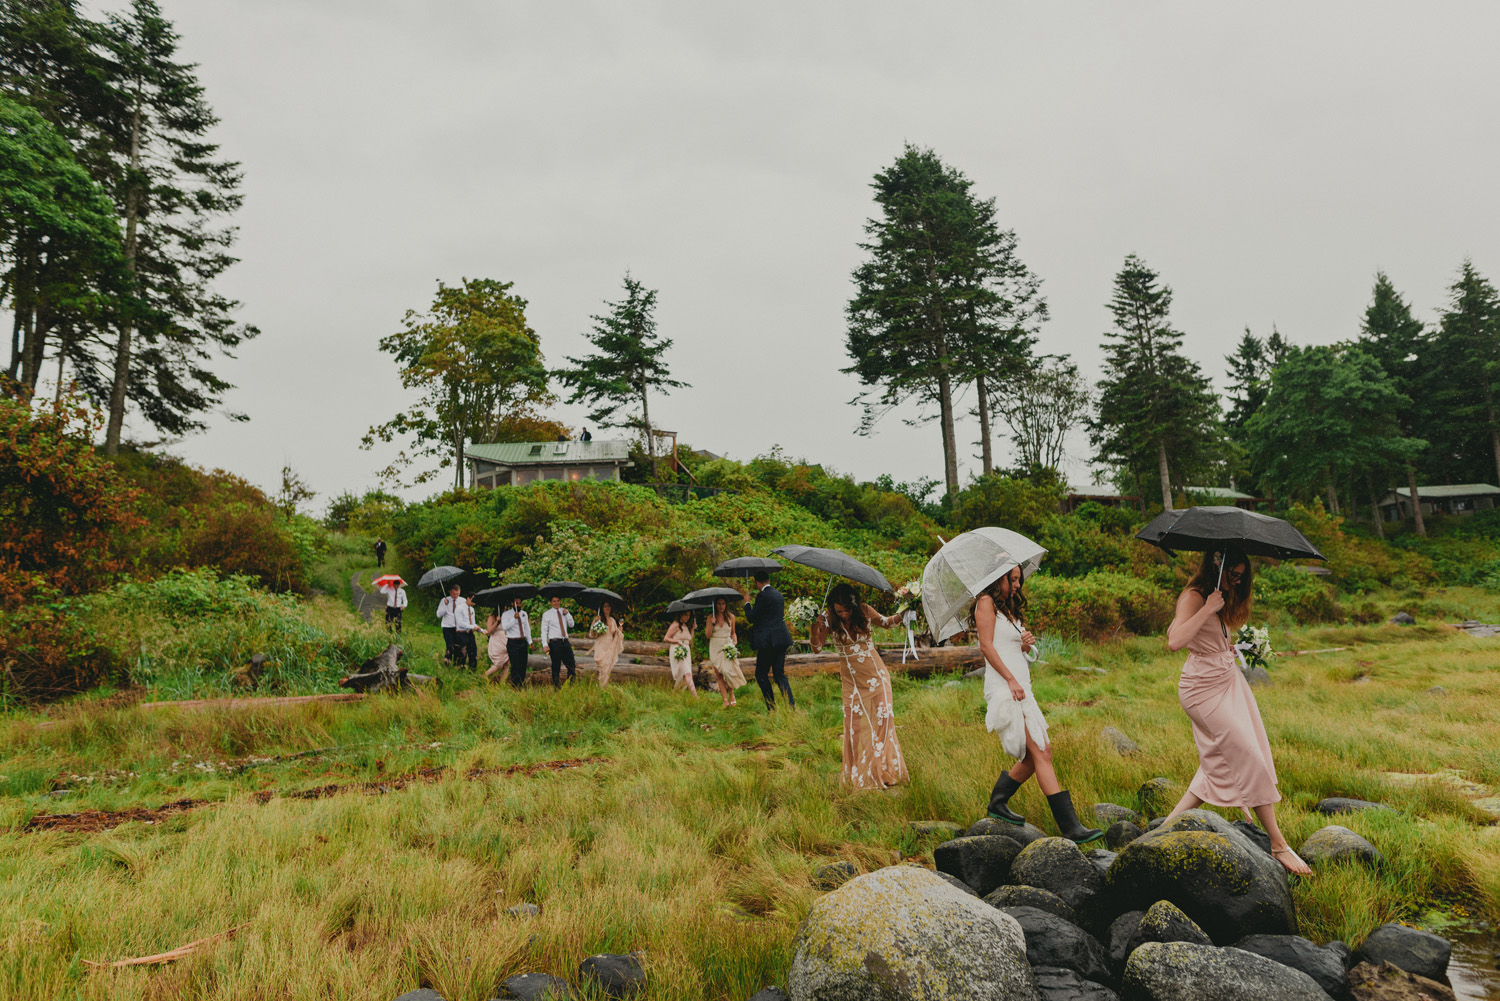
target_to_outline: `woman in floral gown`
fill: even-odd
[[[691,610],[679,614],[669,627],[664,637],[664,642],[668,643],[669,663],[675,687],[680,688],[685,686],[696,698],[698,694],[693,680],[692,643],[695,627]]]
[[[725,598],[717,598],[712,612],[706,624],[709,646],[709,662],[718,679],[718,688],[725,707],[737,705],[736,690],[747,683],[738,659],[732,659],[725,656],[723,651],[728,646],[737,645],[736,618]]]
[[[900,622],[900,615],[883,616],[859,600],[850,584],[838,583],[830,592],[825,611],[812,621],[810,628],[813,650],[819,650],[830,639],[842,659],[843,781],[860,789],[889,789],[910,780],[895,731],[892,687],[887,670],[871,638],[873,626],[890,627]]]
[[[624,638],[622,628],[612,614],[612,605],[606,600],[601,606],[590,630],[595,640],[592,652],[599,675],[600,688],[607,686],[610,674],[623,648]]]

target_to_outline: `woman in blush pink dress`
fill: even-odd
[[[1253,570],[1244,553],[1231,549],[1221,553],[1206,553],[1198,572],[1178,599],[1175,617],[1168,631],[1168,648],[1174,651],[1187,647],[1189,654],[1178,683],[1179,701],[1190,719],[1201,763],[1186,792],[1167,819],[1168,824],[1183,812],[1205,803],[1244,811],[1248,820],[1252,810],[1271,839],[1272,855],[1291,873],[1310,876],[1311,870],[1287,843],[1276,822],[1274,804],[1280,800],[1270,746],[1253,692],[1237,664],[1230,636],[1248,621],[1251,612]]]
[[[612,614],[611,602],[606,601],[602,603],[591,627],[591,633],[595,638],[592,653],[598,672],[599,687],[607,687],[610,674],[618,659],[623,648],[624,639],[622,627]]]

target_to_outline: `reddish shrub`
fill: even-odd
[[[273,508],[234,503],[208,507],[196,512],[196,519],[183,528],[180,555],[183,565],[213,567],[224,573],[244,574],[256,578],[262,586],[279,591],[306,591],[305,569],[295,544],[284,529],[280,515]]]

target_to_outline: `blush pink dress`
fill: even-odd
[[[1188,642],[1189,653],[1178,684],[1179,701],[1190,719],[1201,764],[1189,786],[1189,791],[1207,803],[1225,808],[1252,807],[1280,802],[1271,750],[1255,697],[1240,669],[1219,617],[1213,614]]]

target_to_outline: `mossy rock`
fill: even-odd
[[[1121,820],[1112,824],[1105,832],[1105,842],[1111,849],[1118,851],[1144,834],[1143,828],[1129,820]]]
[[[1382,865],[1385,860],[1383,854],[1370,842],[1350,829],[1337,825],[1328,825],[1310,835],[1297,853],[1311,866],[1315,867],[1343,861],[1356,861],[1372,866]]]
[[[985,902],[995,907],[1003,909],[1009,907],[1030,907],[1050,912],[1070,923],[1079,924],[1077,912],[1060,897],[1050,891],[1037,887],[1025,885],[1008,885],[999,887],[984,897]]]
[[[1076,910],[1085,906],[1098,894],[1104,883],[1094,864],[1075,843],[1065,838],[1047,837],[1025,847],[1011,864],[1010,875],[1012,882],[1045,889],[1056,895]]]
[[[1093,812],[1097,822],[1106,827],[1123,820],[1140,825],[1144,819],[1138,811],[1119,805],[1111,803],[1096,803],[1093,807]]]
[[[963,835],[965,829],[960,825],[955,823],[943,821],[911,821],[906,826],[908,832],[917,840],[931,843],[949,840]]]
[[[830,891],[858,875],[857,870],[853,863],[846,861],[838,861],[819,866],[813,873],[813,884],[816,889]]]
[[[1122,979],[1122,995],[1135,1001],[1328,1001],[1328,995],[1306,974],[1261,956],[1235,948],[1219,948],[1182,942],[1163,943],[1152,942],[1141,945],[1129,955]]]
[[[1228,944],[1250,934],[1297,934],[1297,919],[1285,871],[1221,816],[1195,809],[1131,842],[1122,850],[1104,879],[1104,897],[1113,913],[1145,908],[1159,900],[1169,900],[1202,928],[1215,943]]]
[[[1142,941],[1167,942],[1187,942],[1202,945],[1212,945],[1211,940],[1203,930],[1177,906],[1163,899],[1151,905],[1146,911],[1139,924],[1139,934]]]

